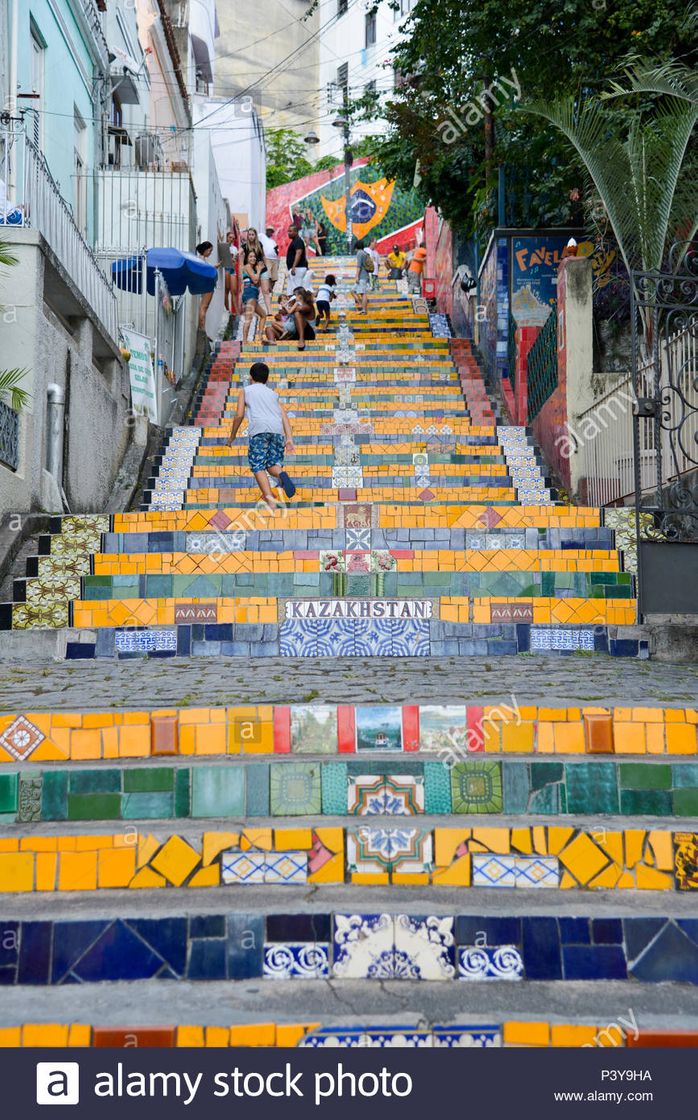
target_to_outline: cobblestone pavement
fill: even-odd
[[[373,702],[418,703],[460,700],[491,704],[513,693],[520,703],[548,703],[552,706],[586,702],[607,705],[685,706],[698,702],[698,667],[601,657],[521,657],[515,658],[408,658],[358,659],[260,658],[243,661],[234,658],[151,660],[120,662],[49,663],[26,666],[0,666],[0,710],[100,709],[132,707],[138,695],[147,706],[217,706],[235,703],[282,703],[305,702],[350,703]]]

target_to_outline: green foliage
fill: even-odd
[[[569,191],[583,186],[583,163],[549,121],[520,112],[521,101],[550,102],[565,97],[587,97],[620,74],[629,57],[651,53],[665,57],[689,56],[695,36],[684,0],[483,0],[465,10],[457,0],[419,0],[405,24],[406,37],[394,50],[390,62],[403,77],[403,85],[372,108],[363,103],[357,111],[365,117],[386,117],[389,125],[372,152],[389,174],[410,186],[418,163],[421,178],[420,191],[425,200],[432,200],[454,227],[467,236],[491,226],[496,215],[494,193],[497,166],[504,165],[507,171],[507,218],[519,225],[577,224],[579,217],[570,206]],[[494,149],[486,162],[484,115],[479,101],[485,86],[493,90]],[[462,122],[452,143],[443,142],[450,109]],[[617,116],[622,117],[627,108],[619,106]]]
[[[29,393],[20,387],[20,383],[28,373],[27,369],[14,368],[10,370],[0,370],[0,399],[9,399],[12,408],[18,413],[26,405],[29,399]],[[0,241],[0,266],[10,267],[17,263],[17,259],[11,251],[10,247],[6,242]]]
[[[289,128],[277,128],[265,130],[265,143],[267,155],[267,166],[266,185],[268,190],[295,180],[317,171],[331,169],[342,161],[339,157],[325,156],[313,163],[307,157],[305,144],[300,134]]]

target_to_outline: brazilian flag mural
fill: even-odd
[[[397,235],[400,231],[414,238],[416,224],[421,223],[424,213],[424,205],[413,191],[404,190],[394,181],[388,180],[377,165],[363,161],[353,166],[351,172],[351,210],[352,232],[355,238],[370,241],[394,238],[400,242],[406,239]],[[299,209],[304,216],[309,209],[315,218],[323,224],[327,232],[327,254],[343,254],[347,250],[345,188],[343,166],[339,166],[331,172],[317,173],[269,191],[267,199],[267,217],[274,224],[287,224],[294,209]]]

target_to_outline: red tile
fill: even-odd
[[[420,718],[418,706],[403,706],[402,711],[402,742],[404,751],[418,751],[420,743]]]
[[[626,1047],[633,1048],[653,1047],[660,1048],[698,1048],[698,1031],[665,1031],[639,1030],[636,1038],[633,1033],[626,1035]]]
[[[274,753],[290,753],[291,749],[291,737],[290,730],[291,724],[290,707],[284,706],[274,706]]]
[[[469,753],[475,753],[484,751],[484,735],[482,726],[483,718],[483,708],[480,706],[475,706],[467,705],[467,748]]]
[[[338,501],[355,501],[357,498],[357,492],[355,488],[339,488],[338,493]]]
[[[399,550],[391,549],[390,554],[393,558],[400,559],[410,559],[414,558],[415,554],[414,550]]]
[[[353,705],[338,705],[337,710],[338,753],[355,753],[356,749],[356,740],[355,709]]]
[[[151,755],[173,755],[178,753],[178,716],[152,716],[151,721]]]
[[[175,1047],[176,1027],[145,1027],[141,1026],[127,1027],[93,1027],[93,1048],[171,1048]]]

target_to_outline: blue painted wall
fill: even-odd
[[[96,119],[100,112],[94,98],[100,87],[96,82],[98,55],[76,16],[82,9],[80,0],[25,0],[19,4],[19,20],[18,82],[20,92],[30,92],[32,88],[32,28],[35,28],[44,47],[43,57],[44,91],[40,101],[19,99],[18,107],[37,107],[41,114],[41,146],[52,174],[71,209],[77,207],[77,190],[75,172],[75,107],[87,126],[83,135],[83,150],[88,171],[92,171],[99,153],[98,146],[99,131]],[[86,193],[87,235],[91,237],[93,198],[92,187],[89,174],[85,183]],[[33,137],[33,122],[27,113],[27,133]]]

